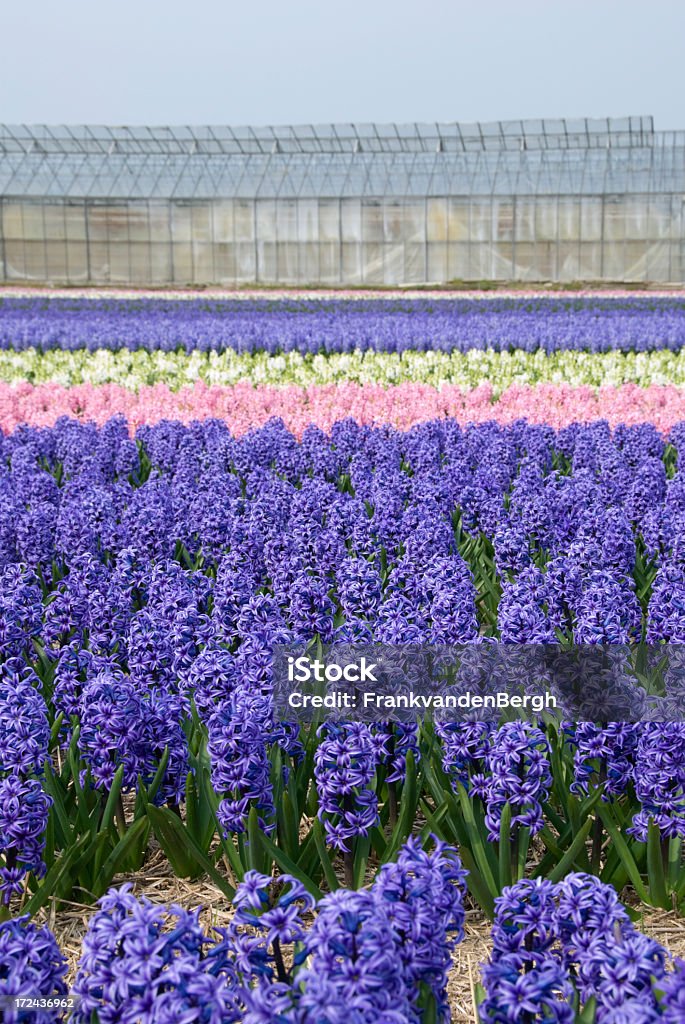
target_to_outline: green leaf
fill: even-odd
[[[122,763],[117,770],[114,776],[100,824],[100,831],[108,829],[112,825],[117,804],[123,783],[124,767]]]
[[[501,818],[499,844],[499,883],[501,889],[512,884],[511,866],[512,849],[511,830],[511,820],[512,816],[510,803],[508,801],[502,810]]]
[[[317,850],[328,886],[331,891],[338,889],[340,884],[332,864],[326,844],[321,821],[317,818],[314,822],[312,829]]]
[[[411,833],[416,814],[418,800],[417,789],[417,777],[415,761],[413,751],[409,750],[406,756],[406,776],[402,791],[400,813],[380,863],[386,863],[392,859],[402,844]]]
[[[369,831],[369,835],[371,842],[371,847],[374,853],[381,863],[382,862],[388,845],[388,841],[382,831],[378,826],[374,826]]]
[[[154,776],[147,790],[147,800],[151,803],[153,803],[163,780],[167,769],[169,758],[169,749],[167,745],[165,748]]]
[[[260,835],[260,841],[265,851],[274,863],[278,864],[282,871],[292,875],[300,881],[311,895],[318,901],[322,898],[322,892],[309,876],[305,874],[295,862],[285,854],[285,852],[278,848],[266,834],[262,832]]]
[[[296,862],[303,873],[314,880],[318,884],[323,868],[314,838],[313,828],[310,828],[305,839],[301,845]]]
[[[678,880],[681,871],[682,855],[682,837],[671,837],[668,841],[667,864],[669,889],[673,889]]]
[[[545,803],[543,807],[545,817],[548,819],[561,836],[565,830],[565,822],[551,806],[549,803]],[[569,832],[573,832],[573,827],[566,824],[566,828]]]
[[[493,896],[499,895],[500,889],[496,882],[495,877],[490,861],[491,854],[486,849],[483,837],[476,826],[472,804],[470,799],[462,783],[457,783],[457,789],[471,848],[485,883]]]
[[[80,774],[78,758],[73,739],[68,756],[71,773],[71,777],[75,793],[79,832],[90,832],[94,836],[97,830],[98,821],[91,818],[88,797],[80,782]],[[91,788],[89,792],[94,792]]]
[[[587,818],[585,822],[571,844],[557,863],[555,867],[547,875],[548,879],[556,884],[564,875],[568,873],[580,852],[583,848],[594,823],[592,818]]]
[[[148,808],[148,817],[156,837],[169,861],[174,872],[178,877],[191,878],[196,877],[203,872],[190,852],[190,837],[188,831],[176,815],[167,808],[158,808],[151,804]]]
[[[150,825],[148,820],[141,818],[134,822],[117,843],[98,871],[93,887],[95,895],[100,895],[105,892],[115,874],[120,870],[123,870],[127,856],[135,850],[136,844],[142,840],[144,845]]]
[[[53,799],[53,804],[50,810],[50,817],[56,816],[60,826],[62,845],[65,848],[71,845],[74,840],[74,831],[65,805],[63,790],[59,779],[54,776],[49,761],[44,768],[43,784],[47,794]]]
[[[431,833],[438,836],[441,836],[441,823],[445,819],[448,808],[448,804],[445,800],[438,809],[434,811],[429,807],[425,800],[421,800],[420,804],[422,813],[427,822],[422,829],[420,835],[423,844]]]
[[[465,846],[460,848],[459,853],[462,862],[468,873],[466,880],[470,892],[487,917],[492,920],[494,916],[494,896],[484,881],[473,856],[469,848]]]
[[[46,870],[50,868],[54,862],[55,858],[55,818],[49,813],[45,833],[45,845],[43,859],[45,864]]]
[[[264,849],[260,841],[261,829],[260,829],[258,813],[256,807],[252,806],[249,811],[247,824],[248,840],[248,845],[247,852],[250,869],[261,873],[265,873],[266,864],[264,862]]]
[[[185,811],[187,828],[201,850],[208,852],[213,838],[216,832],[216,821],[212,809],[204,797],[202,790],[198,790],[195,776],[192,771],[187,774],[185,792]]]
[[[609,806],[600,804],[598,808],[598,813],[602,820],[607,832],[611,838],[621,859],[623,865],[637,894],[642,901],[648,904],[651,902],[650,896],[642,880],[638,867],[627,843],[616,823]]]
[[[661,844],[661,833],[654,821],[650,818],[648,827],[647,852],[648,883],[652,904],[667,909],[671,906],[667,894],[664,875],[664,868]]]
[[[134,821],[142,817],[146,817],[149,804],[147,796],[146,788],[140,775],[138,775],[136,791],[136,797],[134,805],[133,816]]]
[[[440,806],[448,793],[452,793],[452,787],[445,775],[441,771],[442,779],[438,776],[435,764],[429,762],[425,767],[424,775],[431,795],[436,806]]]
[[[231,838],[225,838],[219,825],[219,836],[221,847],[228,862],[228,865],[237,880],[241,881],[247,869],[247,865],[245,860],[241,855],[235,844]]]
[[[202,872],[206,873],[229,899],[233,898],[235,890],[217,870],[214,864],[197,845],[179,818],[167,808],[160,808],[150,805],[148,812],[150,822],[157,838],[168,857],[175,872],[183,877],[196,877]]]
[[[90,844],[90,836],[82,835],[75,843],[58,858],[54,862],[51,868],[42,880],[39,889],[23,907],[22,912],[32,916],[45,905],[47,901],[58,889],[70,891],[74,888],[75,879],[71,872],[74,864]]]
[[[283,792],[278,808],[278,833],[282,846],[289,856],[297,857],[299,845],[299,822],[291,796],[287,788]]]
[[[530,844],[531,834],[530,828],[526,827],[519,827],[517,841],[516,876],[515,881],[522,879],[525,875],[527,861]]]
[[[578,1016],[578,1024],[594,1024],[596,1011],[596,998],[592,995],[585,1005],[582,1012]]]
[[[112,834],[108,831],[100,831],[91,842],[73,867],[73,872],[77,882],[77,888],[94,896],[101,894],[96,891],[96,880],[99,869],[106,852],[112,847]],[[57,892],[57,895],[66,897],[68,892]]]
[[[64,712],[60,712],[56,717],[52,725],[51,730],[49,749],[53,750],[58,741],[60,731],[64,722],[65,717]]]
[[[216,831],[222,848],[236,879],[241,880],[247,867],[246,861],[242,856],[232,839],[224,837],[224,829],[217,817],[217,812],[219,804],[219,799],[210,783],[209,775],[203,772],[200,777],[200,791],[203,801],[210,810]]]
[[[354,850],[354,885],[355,889],[361,888],[364,882],[371,844],[369,836],[362,836],[357,839]]]
[[[432,991],[425,982],[420,982],[419,989],[420,994],[417,1004],[420,1011],[421,1024],[438,1024],[438,1011],[435,997]]]

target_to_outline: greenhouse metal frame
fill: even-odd
[[[484,124],[331,125],[276,128],[228,127],[147,128],[0,126],[0,281],[108,285],[391,285],[491,280],[684,282],[685,278],[685,132],[656,132],[651,116],[614,119],[515,121]]]

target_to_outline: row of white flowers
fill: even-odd
[[[348,354],[304,355],[295,352],[274,356],[263,353],[240,353],[230,350],[221,353],[131,352],[124,349],[115,352],[106,350],[89,351],[0,351],[0,380],[7,382],[56,383],[64,385],[116,383],[137,390],[140,386],[164,383],[174,390],[201,380],[210,385],[231,385],[246,379],[256,384],[294,384],[305,386],[346,382],[396,384],[408,381],[433,385],[451,384],[470,389],[487,381],[497,394],[513,384],[549,383],[596,386],[635,383],[643,386],[669,384],[685,387],[685,351],[611,352],[598,354],[586,352],[527,353],[517,350],[506,352],[472,350],[466,353],[406,352],[400,354],[369,351]]]

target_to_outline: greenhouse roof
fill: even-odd
[[[523,195],[685,192],[685,132],[655,132],[651,116],[629,118],[380,125],[368,124],[283,127],[190,127],[0,126],[0,196],[40,198],[151,199],[399,197],[462,195]]]

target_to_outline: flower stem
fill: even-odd
[[[388,783],[388,796],[389,818],[389,825],[391,829],[394,829],[398,819],[398,806],[397,785],[394,781]]]
[[[599,876],[601,865],[601,856],[604,839],[604,831],[602,819],[599,814],[595,813],[595,817],[593,825],[592,834],[591,869],[592,874]],[[600,787],[606,782],[607,774],[607,768],[606,759],[602,758],[600,766],[598,782]]]
[[[352,849],[350,849],[345,851],[343,857],[345,886],[350,889],[354,889],[354,854]]]
[[[289,979],[289,975],[286,969],[281,948],[279,939],[275,938],[273,942],[273,952],[277,975],[279,982],[288,983]]]

